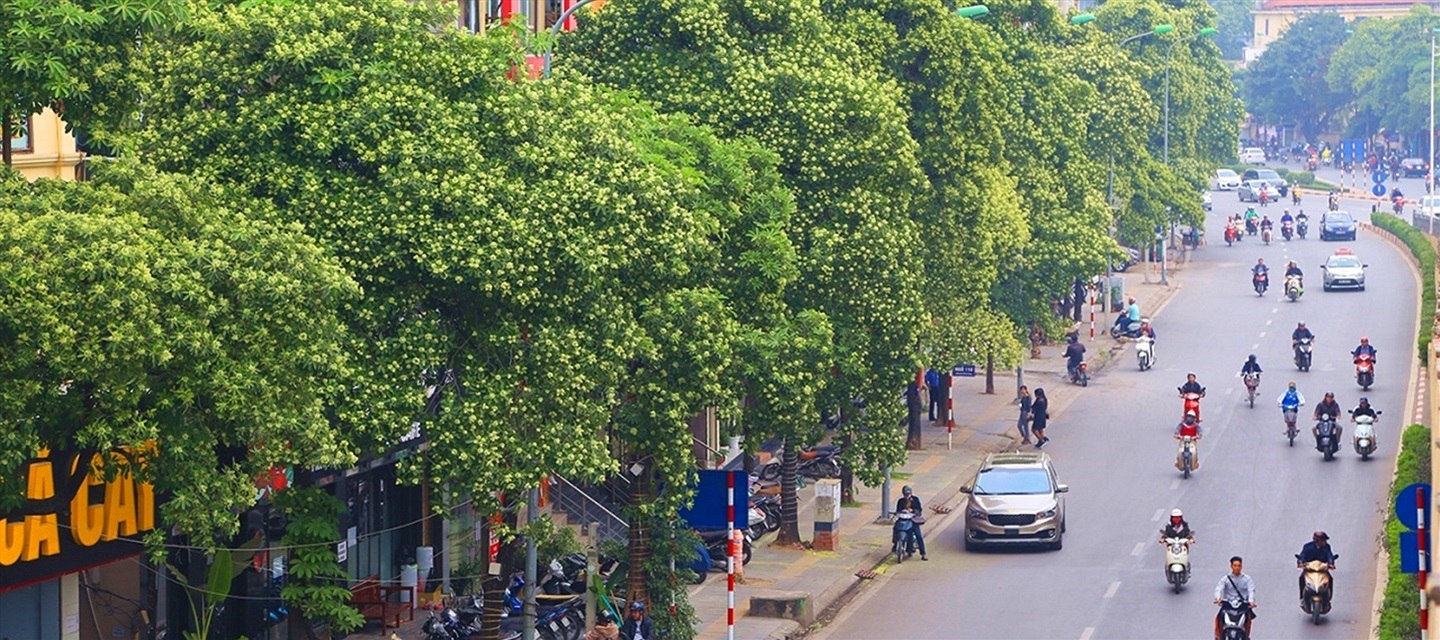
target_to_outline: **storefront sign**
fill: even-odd
[[[98,453],[86,462],[90,471],[76,483],[67,480],[78,477],[80,459],[74,455],[67,460],[54,460],[43,450],[27,469],[26,506],[0,521],[0,590],[31,583],[139,553],[142,549],[137,536],[155,528],[155,495],[151,485],[122,474],[107,483],[101,472],[102,459]],[[72,483],[69,495],[56,495]]]

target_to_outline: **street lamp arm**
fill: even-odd
[[[553,25],[550,31],[550,40],[546,44],[546,48],[543,57],[543,65],[542,78],[548,78],[550,74],[554,42],[566,21],[569,18],[577,11],[596,0],[581,0],[562,13]]]
[[[1153,32],[1148,31],[1143,33],[1132,36],[1122,40],[1118,46],[1122,47],[1130,43],[1144,38],[1148,36],[1153,35]]]

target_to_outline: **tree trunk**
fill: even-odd
[[[841,492],[841,498],[842,504],[855,502],[854,474],[848,465],[842,464],[840,468]],[[849,451],[853,446],[853,438],[847,434],[842,439],[842,449]]]
[[[923,449],[922,440],[924,413],[928,408],[922,400],[919,387],[913,382],[908,385],[906,394],[908,413],[908,423],[906,449],[913,451]],[[933,403],[933,394],[937,393],[938,389],[930,389]]]
[[[987,353],[986,358],[985,390],[985,394],[990,395],[995,394],[994,375],[993,354]]]
[[[483,607],[480,636],[481,640],[499,640],[501,632],[500,625],[504,603],[504,591],[507,586],[503,571],[492,572],[489,556],[489,543],[493,524],[488,517],[481,516],[481,575],[473,578],[482,585],[483,595]]]
[[[782,447],[781,486],[780,500],[781,504],[781,522],[777,534],[775,544],[779,546],[789,546],[801,542],[798,526],[798,513],[797,482],[799,455],[798,449],[787,438]]]
[[[649,602],[648,579],[646,568],[651,555],[650,524],[645,516],[632,516],[628,532],[629,566],[627,573],[626,599],[630,602]],[[653,472],[647,467],[642,473],[633,478],[631,485],[631,504],[638,509],[649,502],[649,480]]]

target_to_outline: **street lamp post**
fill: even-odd
[[[1167,51],[1164,84],[1165,101],[1164,106],[1164,130],[1162,160],[1164,164],[1168,165],[1168,157],[1170,122],[1170,71],[1174,48],[1178,44],[1203,36],[1210,36],[1215,34],[1218,30],[1212,26],[1200,29],[1196,34],[1177,40],[1171,44]]]
[[[550,31],[550,37],[543,55],[543,63],[542,78],[548,78],[551,73],[551,65],[553,54],[553,48],[555,40],[566,22],[576,11],[594,1],[595,0],[581,0],[562,13],[553,25]]]
[[[1436,34],[1440,34],[1440,27],[1432,28],[1430,48],[1429,130],[1427,134],[1427,159],[1428,172],[1425,193],[1432,194],[1432,190],[1435,183],[1435,175],[1434,164],[1435,160],[1434,141],[1436,136],[1435,113],[1435,69],[1436,47]],[[1433,224],[1433,219],[1427,215],[1427,222]],[[1425,212],[1423,205],[1420,211]]]

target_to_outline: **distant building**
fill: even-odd
[[[76,170],[83,157],[77,150],[74,138],[65,131],[65,123],[52,111],[47,109],[40,113],[32,114],[23,120],[12,141],[13,159],[13,168],[28,179],[51,178],[70,180],[77,179]]]
[[[1290,24],[1305,14],[1329,12],[1338,14],[1348,22],[1358,18],[1383,18],[1404,15],[1417,3],[1410,0],[1259,0],[1257,9],[1253,11],[1254,23],[1254,44],[1246,51],[1245,60],[1249,62],[1259,57],[1269,45],[1280,37]]]

